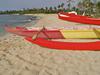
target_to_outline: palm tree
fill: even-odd
[[[49,11],[52,12],[53,10],[52,6],[51,8],[50,6]]]
[[[62,6],[58,5],[58,9]]]
[[[42,13],[44,13],[44,8],[40,8],[39,12]]]
[[[45,7],[45,10],[48,11],[48,7]]]
[[[62,9],[64,9],[64,5],[66,4],[63,3],[60,5]]]
[[[66,0],[67,2],[68,9],[71,10],[71,3],[75,1],[73,0]]]
[[[61,9],[60,10],[61,6],[61,5],[58,5],[57,7],[59,12]]]
[[[83,14],[83,9],[84,11],[82,2],[79,2],[77,6],[79,10],[78,12],[79,14]]]
[[[49,11],[48,12],[49,8],[47,7],[45,7],[45,13],[48,13]]]
[[[57,11],[57,7],[54,7],[54,11]]]

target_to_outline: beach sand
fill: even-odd
[[[100,51],[82,51],[64,50],[60,51],[55,49],[52,49],[44,48],[34,44],[32,44],[24,39],[24,37],[21,37],[13,34],[9,34],[3,37],[0,37],[0,75],[99,75],[100,73]],[[84,24],[80,25],[81,24],[71,22],[63,21],[58,19],[56,14],[50,14],[46,15],[42,14],[39,14],[34,16],[38,16],[43,17],[38,21],[37,21],[35,25],[32,27],[42,27],[42,26],[58,28],[62,29],[63,28],[67,28],[72,29],[72,27],[76,28],[76,26],[80,28],[97,27],[95,26],[91,26],[85,25],[84,27]],[[68,39],[68,41],[76,41],[74,40]],[[82,41],[80,40],[75,40],[78,41]],[[89,40],[84,40],[87,41]]]

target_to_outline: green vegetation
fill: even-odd
[[[97,13],[96,17],[98,17],[99,16],[100,18],[100,2],[99,2],[96,4],[97,10],[96,9]]]
[[[100,17],[100,13],[99,15],[100,11],[100,2],[93,2],[90,0],[82,0],[82,1],[78,3],[78,7],[79,11],[78,10],[79,14],[83,14],[84,12],[84,15],[95,17]]]
[[[57,13],[57,12],[65,10],[64,5],[66,4],[62,3],[60,5],[52,7],[51,5],[51,7],[39,8],[31,8],[33,9],[27,8],[28,9],[24,8],[21,10],[10,10],[4,11],[0,11],[0,14],[36,14],[43,13],[48,14]]]
[[[33,9],[26,8],[28,9],[23,8],[22,10],[14,10],[0,11],[0,14],[36,14],[43,13],[48,14],[57,13],[61,11],[69,12],[70,11],[75,11],[79,13],[77,14],[81,14],[82,16],[82,14],[95,17],[100,16],[99,12],[100,14],[100,2],[93,2],[90,0],[82,0],[76,5],[78,6],[72,6],[72,4],[77,0],[66,0],[66,3],[61,3],[60,5],[52,7],[51,5],[51,7],[39,8],[31,8]]]

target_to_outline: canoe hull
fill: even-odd
[[[92,42],[87,42],[81,43],[83,42],[76,42],[78,43],[74,42],[60,42],[48,40],[40,38],[35,39],[37,40],[32,40],[32,38],[25,38],[26,40],[34,44],[36,44],[40,46],[53,49],[62,50],[78,50],[85,51],[83,50],[89,51],[87,50],[94,51],[94,50],[99,51],[100,49],[100,41]]]

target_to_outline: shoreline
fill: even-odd
[[[24,25],[22,24],[19,25],[26,27],[31,27],[36,24],[36,22],[42,18],[42,17],[31,14],[25,14],[25,16],[32,16],[32,17],[36,16],[37,17],[35,21],[33,20],[29,23],[25,23]],[[12,34],[5,31],[6,32],[5,35],[0,35],[0,39],[6,38],[8,34],[9,37],[9,34]],[[12,13],[12,15],[13,15],[13,14]],[[3,34],[3,33],[2,32],[2,34]]]

